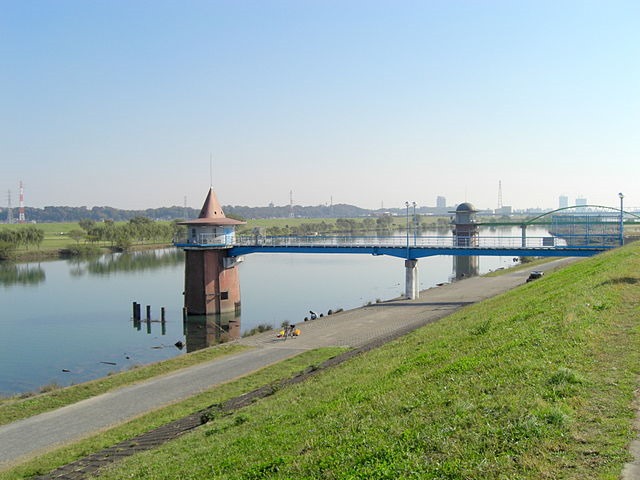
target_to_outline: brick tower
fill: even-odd
[[[207,315],[233,312],[239,315],[241,304],[239,278],[237,267],[240,259],[227,255],[235,240],[235,226],[246,223],[226,217],[217,199],[214,190],[210,189],[198,218],[182,222],[187,228],[187,238],[175,244],[185,250],[185,280],[184,305],[189,315]]]

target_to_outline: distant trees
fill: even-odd
[[[105,206],[88,208],[84,207],[52,206],[47,206],[42,208],[25,207],[25,212],[26,218],[37,223],[58,222],[78,222],[87,220],[91,220],[95,222],[101,222],[105,220],[111,220],[119,222],[128,221],[133,218],[140,216],[145,217],[159,221],[170,221],[174,219],[185,218],[193,218],[197,217],[199,210],[175,206],[142,210],[123,210]]]
[[[30,225],[15,229],[4,229],[0,230],[0,260],[10,259],[17,248],[22,247],[28,249],[34,246],[39,247],[44,239],[44,231],[36,227]]]
[[[394,217],[390,215],[383,215],[376,218],[376,225],[378,229],[389,230],[393,225],[394,221]]]
[[[0,230],[0,242],[4,242],[12,245],[16,248],[22,246],[28,249],[30,246],[40,246],[40,245],[44,239],[44,231],[34,226],[29,225],[21,228],[13,229],[6,229]]]
[[[150,243],[160,243],[172,241],[180,229],[176,221],[170,222],[160,222],[154,221],[146,217],[136,216],[127,222],[121,223],[116,223],[110,219],[99,223],[94,222],[89,219],[85,219],[79,222],[80,226],[86,231],[86,236],[87,240],[94,243],[99,242],[107,243],[111,246],[125,251],[135,243],[141,244]]]
[[[86,232],[88,233],[94,226],[95,225],[95,221],[91,219],[83,219],[78,222],[80,227]]]
[[[70,231],[69,230],[68,235],[72,238],[78,243],[82,240],[86,238],[86,233],[84,230],[78,229],[74,229]]]
[[[387,231],[391,230],[394,225],[394,218],[391,214],[375,218],[371,217],[365,217],[360,219],[348,218],[337,218],[334,223],[325,221],[317,222],[305,222],[294,225],[274,226],[266,227],[264,234],[272,236],[298,235],[335,234],[345,234],[349,235],[360,232]]]
[[[77,222],[87,220],[92,220],[96,222],[111,220],[118,222],[125,222],[137,217],[144,217],[158,221],[168,221],[180,219],[196,218],[200,210],[181,206],[166,207],[140,210],[123,210],[105,206],[97,206],[90,208],[83,206],[79,207],[59,206],[47,206],[42,208],[25,207],[25,213],[27,218],[38,223],[53,222]],[[227,217],[240,219],[245,218],[258,219],[291,217],[292,212],[295,217],[314,218],[350,218],[363,217],[372,213],[373,211],[346,204],[307,206],[294,205],[292,209],[291,205],[258,207],[238,206],[225,205],[223,209]]]

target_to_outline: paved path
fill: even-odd
[[[497,277],[474,277],[456,283],[421,291],[419,299],[410,301],[402,300],[381,303],[298,324],[302,333],[300,337],[283,341],[270,332],[238,340],[239,343],[256,347],[247,351],[191,367],[114,391],[49,412],[0,427],[0,469],[68,443],[79,440],[153,410],[187,398],[217,385],[293,356],[305,350],[328,346],[345,346],[356,347],[410,326],[419,326],[439,319],[466,305],[497,295],[523,283],[528,275],[529,269],[518,272],[509,272]],[[568,263],[572,259],[558,259],[535,269],[550,270]]]

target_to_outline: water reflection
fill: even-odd
[[[453,279],[458,280],[465,278],[476,276],[480,275],[479,260],[479,256],[453,256]]]
[[[4,287],[9,287],[14,285],[29,286],[34,286],[44,282],[46,279],[46,275],[44,270],[40,265],[22,264],[18,265],[14,264],[6,264],[0,261],[0,284]]]
[[[98,276],[108,276],[115,273],[122,272],[137,272],[161,269],[169,266],[173,266],[184,262],[184,252],[175,248],[168,248],[156,250],[108,254],[91,260],[81,259],[71,259],[67,260],[70,266],[70,273],[74,276],[82,276],[86,274]]]
[[[139,319],[133,318],[133,327],[138,331],[142,331],[143,323],[145,327],[146,333],[150,335],[152,332],[152,328],[151,323],[159,323],[161,330],[161,335],[165,336],[167,332],[167,328],[166,321],[162,321],[147,319]]]
[[[187,352],[191,352],[211,346],[240,338],[240,331],[241,321],[240,316],[231,311],[230,313],[211,315],[188,315],[184,323],[184,331],[186,339],[186,348]]]

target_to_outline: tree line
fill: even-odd
[[[106,206],[89,208],[85,207],[53,206],[46,206],[42,208],[25,207],[25,215],[28,221],[34,221],[38,223],[69,222],[77,222],[88,219],[98,222],[109,220],[120,222],[127,221],[137,217],[143,217],[158,220],[163,220],[168,221],[176,219],[194,218],[198,216],[199,210],[177,206],[169,207],[153,208],[142,210],[124,210]]]
[[[44,231],[34,226],[28,226],[18,229],[4,229],[0,230],[0,260],[10,258],[14,250],[20,247],[28,249],[31,247],[39,247],[42,243],[44,241],[45,235]]]
[[[80,229],[71,230],[68,235],[78,243],[82,241],[92,243],[105,243],[120,250],[126,250],[135,243],[142,244],[150,242],[155,243],[171,242],[186,227],[178,225],[178,221],[166,222],[158,222],[145,217],[137,216],[124,223],[117,223],[111,220],[107,220],[103,222],[96,222],[91,219],[84,219],[79,222]]]
[[[66,235],[76,243],[67,246],[66,253],[73,255],[81,255],[99,252],[99,245],[107,245],[118,250],[125,251],[135,244],[156,243],[168,243],[184,232],[185,226],[178,225],[178,221],[166,222],[159,222],[141,216],[133,218],[126,222],[117,223],[112,220],[97,222],[91,219],[83,219],[78,222],[79,228],[70,230]],[[18,248],[29,249],[33,247],[40,247],[45,238],[45,230],[29,224],[20,228],[0,229],[0,260],[6,260],[12,258]]]
[[[272,226],[264,228],[264,234],[276,236],[287,235],[296,235],[333,234],[345,234],[349,235],[360,232],[388,232],[394,229],[394,217],[390,215],[383,215],[376,218],[366,217],[361,219],[345,218],[337,218],[335,222],[305,222],[298,225]]]

